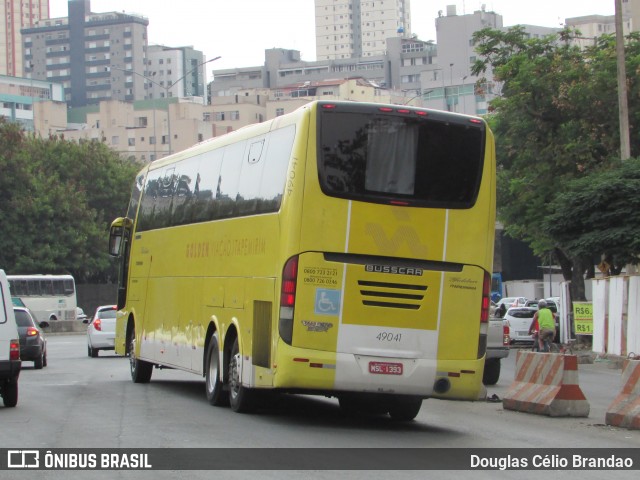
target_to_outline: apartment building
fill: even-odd
[[[212,102],[219,96],[226,97],[244,89],[255,88],[277,89],[299,83],[352,78],[363,78],[381,88],[409,92],[412,96],[421,86],[420,75],[422,71],[435,63],[437,52],[435,43],[422,41],[414,37],[406,38],[393,37],[387,40],[387,51],[385,55],[370,57],[357,57],[309,62],[301,61],[299,51],[278,48],[265,50],[265,61],[263,66],[218,70],[213,71],[214,79],[209,85]]]
[[[637,31],[640,27],[640,0],[622,0],[623,16],[630,18],[631,22],[631,31]]]
[[[588,15],[590,16],[575,17],[566,19],[566,26],[579,30],[580,36],[574,39],[574,43],[582,47],[593,46],[597,41],[598,37],[605,35],[616,35],[615,15],[606,16],[600,15]],[[627,13],[623,13],[623,33],[626,35],[633,30],[633,17]],[[637,19],[640,23],[640,18]]]
[[[50,82],[39,81],[12,76],[0,75],[0,116],[10,121],[20,123],[26,131],[34,131],[34,111],[36,111],[38,103],[46,101],[62,101],[64,98],[64,93],[61,85]]]
[[[103,142],[123,155],[141,162],[148,162],[185,149],[201,141],[291,112],[299,107],[316,99],[334,100],[343,99],[358,101],[389,103],[402,103],[395,93],[362,78],[354,78],[317,82],[294,83],[275,90],[261,88],[240,90],[232,95],[215,97],[212,105],[204,105],[196,98],[179,98],[175,97],[131,102],[105,100],[96,105],[68,109],[63,101],[44,101],[36,103],[34,131],[41,136],[59,135],[68,140]]]
[[[0,47],[0,75],[6,75],[15,77],[23,75],[23,59],[24,55],[20,32],[22,28],[33,27],[37,22],[49,18],[49,0],[1,0],[0,5]]]
[[[191,47],[170,47],[162,45],[150,45],[147,49],[147,66],[145,71],[148,78],[146,98],[183,97],[201,97],[204,104],[206,99],[206,79],[203,53]]]
[[[106,144],[124,156],[143,162],[148,162],[188,148],[199,142],[226,132],[214,123],[215,113],[213,107],[191,99],[172,97],[174,98],[157,99],[129,102],[113,100],[103,100],[99,104],[67,109],[66,103],[53,101],[37,102],[35,113],[35,133],[42,136],[58,135],[72,141],[98,141]]]
[[[368,57],[384,55],[387,49],[386,42],[388,38],[397,37],[406,38],[411,37],[410,0],[315,0],[316,58],[320,60],[330,60],[357,57]]]
[[[68,0],[69,17],[41,20],[33,27],[22,29],[22,38],[24,53],[24,77],[60,83],[64,86],[66,103],[74,107],[96,104],[105,99],[128,101],[145,98],[147,83],[144,74],[146,67],[147,35],[148,20],[140,16],[117,12],[91,13],[90,0]],[[142,72],[135,75],[128,72]]]

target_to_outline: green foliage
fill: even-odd
[[[57,138],[42,139],[26,134],[16,125],[0,119],[0,221],[3,231],[0,241],[0,265],[8,272],[14,274],[41,273],[72,273],[78,282],[106,280],[115,276],[116,270],[107,252],[107,238],[110,221],[126,211],[131,186],[139,165],[123,159],[102,143],[91,141],[78,144]]]
[[[553,250],[558,257],[572,260],[574,267],[607,252],[605,239],[620,235],[616,243],[616,258],[636,259],[637,250],[627,234],[618,229],[600,233],[600,241],[596,241],[595,222],[576,223],[575,212],[581,206],[573,202],[571,208],[561,208],[569,199],[568,188],[574,188],[571,180],[603,175],[595,172],[612,171],[612,166],[620,163],[615,37],[601,36],[595,45],[582,50],[568,41],[580,33],[566,29],[558,35],[544,38],[528,38],[521,27],[515,27],[505,32],[487,29],[475,33],[476,48],[481,58],[471,71],[478,76],[490,68],[495,79],[502,83],[502,97],[492,102],[490,122],[496,135],[498,166],[498,216],[505,225],[507,233],[528,243],[537,255],[542,256]],[[640,123],[640,37],[635,33],[627,37],[626,50],[627,82],[633,155],[640,155],[640,137],[635,133]],[[612,208],[621,209],[613,215],[617,220],[626,214],[622,204],[597,203],[594,198],[579,196],[574,199],[601,210],[592,212],[594,218],[608,215]],[[559,234],[566,225],[569,230],[564,235]]]
[[[618,272],[627,263],[638,263],[640,255],[640,159],[631,159],[612,167],[594,172],[581,178],[571,181],[561,193],[556,196],[551,207],[553,213],[546,219],[543,228],[564,250],[569,251],[578,256],[591,257],[595,252],[601,253],[611,267],[613,273]]]

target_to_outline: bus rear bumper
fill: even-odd
[[[289,354],[279,359],[274,380],[274,387],[283,390],[305,390],[325,392],[329,394],[344,392],[406,395],[419,396],[425,398],[434,397],[446,399],[469,400],[477,400],[482,391],[483,359],[438,361],[434,359],[399,358],[370,356],[347,353],[336,353],[290,348]]]

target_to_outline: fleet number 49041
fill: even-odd
[[[402,334],[400,333],[386,332],[380,332],[376,337],[376,339],[382,342],[400,342],[402,338]]]

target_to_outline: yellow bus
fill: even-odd
[[[483,119],[453,113],[401,106],[364,103],[315,101],[288,114],[210,140],[150,164],[138,174],[127,216],[112,222],[109,252],[121,260],[115,352],[129,356],[133,382],[149,382],[153,366],[182,369],[204,377],[207,400],[213,405],[230,405],[234,411],[250,411],[263,390],[336,396],[342,409],[384,412],[398,420],[413,420],[426,397],[477,400],[482,384],[493,253],[495,212],[495,157],[493,135]]]

